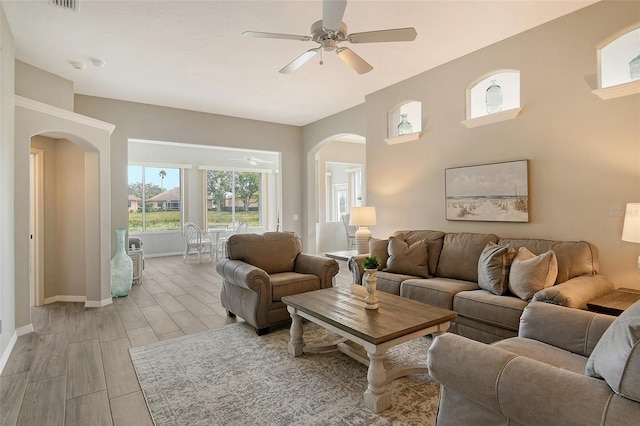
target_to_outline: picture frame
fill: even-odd
[[[523,222],[529,222],[529,189],[528,185],[529,167],[529,159],[452,168],[445,169],[445,204],[447,220],[468,221]]]

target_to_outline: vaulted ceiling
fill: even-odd
[[[374,67],[370,73],[359,75],[347,66],[332,52],[324,52],[320,66],[320,54],[292,74],[280,74],[279,70],[303,52],[317,45],[308,41],[245,38],[241,33],[247,30],[308,35],[311,24],[322,17],[322,1],[113,1],[79,0],[79,10],[75,12],[50,5],[47,1],[2,1],[15,41],[17,59],[73,81],[76,93],[295,125],[304,125],[364,102],[366,95],[491,44],[591,4],[596,1],[555,0],[443,1],[349,1],[343,19],[350,33],[401,27],[415,27],[419,36],[412,42],[356,44],[349,46]],[[85,64],[84,70],[73,68],[73,61]],[[93,59],[105,62],[103,67],[93,65]]]

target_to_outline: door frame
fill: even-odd
[[[30,217],[29,248],[29,268],[30,300],[31,306],[40,306],[44,305],[44,219],[43,211],[44,201],[44,150],[30,147],[30,206],[29,213]]]

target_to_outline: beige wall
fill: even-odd
[[[56,184],[57,220],[57,233],[56,244],[58,261],[57,270],[57,295],[85,296],[85,270],[86,266],[84,249],[85,241],[85,153],[72,142],[64,139],[56,140],[57,146],[57,160],[56,164],[57,174]]]
[[[2,331],[0,335],[0,360],[8,356],[9,344],[16,331],[15,282],[15,272],[14,259],[15,255],[14,210],[14,132],[14,65],[15,61],[14,48],[14,40],[2,6],[0,4],[0,201],[0,245],[0,319],[2,323]]]
[[[15,61],[16,83],[15,93],[30,99],[32,99],[73,112],[73,104],[74,100],[73,95],[73,82],[23,62],[19,61]]]
[[[370,95],[366,97],[368,203],[377,207],[378,225],[371,228],[375,237],[386,237],[395,230],[417,228],[450,231],[490,232],[502,236],[516,236],[566,240],[589,240],[600,248],[601,271],[619,286],[640,288],[636,259],[640,251],[640,245],[620,241],[625,203],[640,201],[640,94],[604,101],[592,93],[597,71],[596,44],[613,34],[640,21],[640,9],[637,2],[603,2],[589,7],[483,49]],[[445,189],[444,174],[446,168],[514,160],[530,159],[530,223],[499,223],[447,221],[445,217]],[[521,104],[523,111],[515,120],[469,129],[459,123],[465,119],[465,89],[470,82],[491,71],[505,68],[521,70]],[[387,112],[406,98],[422,101],[423,136],[417,141],[391,146],[385,143]]]

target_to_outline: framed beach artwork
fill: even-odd
[[[528,160],[515,161],[445,169],[446,220],[475,221],[529,222],[528,175]]]

